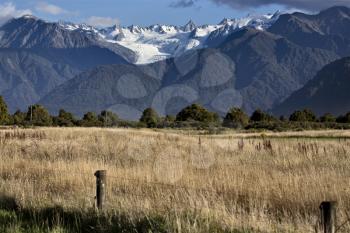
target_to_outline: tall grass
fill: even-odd
[[[226,132],[222,135],[196,135],[196,132],[135,130],[115,129],[39,128],[41,129],[5,129],[0,132],[0,193],[4,196],[13,197],[19,210],[33,210],[34,215],[42,210],[59,206],[65,211],[75,213],[79,216],[93,215],[95,188],[94,171],[102,169],[108,170],[107,202],[106,217],[124,216],[136,225],[143,219],[151,219],[155,216],[161,216],[166,232],[215,232],[239,230],[249,232],[315,232],[319,214],[318,204],[326,200],[336,200],[339,204],[338,222],[345,225],[337,232],[349,232],[350,224],[345,223],[350,205],[350,140],[348,131],[339,131],[250,134]]]

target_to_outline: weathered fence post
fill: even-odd
[[[321,211],[321,219],[322,229],[324,233],[335,233],[336,223],[336,209],[337,203],[333,201],[334,202],[322,202],[320,207]]]
[[[106,187],[107,183],[106,178],[107,171],[105,170],[98,170],[100,171],[96,171],[94,175],[96,176],[96,206],[98,210],[102,211],[104,207],[106,199]]]

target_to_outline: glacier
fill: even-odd
[[[282,13],[278,10],[275,14],[255,15],[248,15],[247,17],[235,19],[224,19],[219,24],[211,25],[206,25],[196,26],[192,19],[185,26],[163,25],[158,24],[144,27],[134,25],[127,27],[123,27],[116,25],[106,28],[97,28],[84,24],[76,24],[65,22],[60,22],[60,25],[67,30],[79,30],[83,32],[98,35],[100,39],[107,43],[118,44],[132,50],[136,55],[135,64],[147,64],[157,62],[168,58],[180,56],[186,52],[193,49],[200,49],[210,47],[218,41],[222,41],[232,33],[243,28],[248,27],[254,28],[260,30],[265,30],[271,26],[278,18]]]

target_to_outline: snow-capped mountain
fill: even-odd
[[[116,25],[108,28],[99,29],[83,24],[76,24],[60,22],[60,25],[67,30],[75,31],[79,30],[89,34],[97,35],[107,43],[118,44],[131,50],[136,54],[136,60],[131,62],[138,64],[147,64],[173,57],[180,56],[185,52],[192,49],[198,49],[215,46],[221,43],[230,34],[244,27],[250,27],[260,30],[264,30],[268,28],[278,19],[281,14],[279,11],[273,14],[254,16],[250,15],[244,18],[236,19],[225,19],[216,25],[207,25],[197,26],[192,20],[182,27],[169,25],[154,25],[147,27],[142,27],[133,25],[128,27],[121,27]]]

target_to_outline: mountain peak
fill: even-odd
[[[271,18],[276,18],[280,16],[280,15],[284,13],[280,10],[277,10],[274,14],[270,14],[271,16]]]
[[[230,19],[226,18],[225,18],[218,24],[220,25],[224,25],[230,22]]]
[[[186,31],[192,31],[197,27],[195,23],[194,23],[192,19],[188,22],[188,23],[183,26],[183,30]]]
[[[31,15],[22,15],[24,16],[9,19],[8,21],[1,25],[1,28],[6,30],[7,29],[11,29],[15,27],[21,27],[27,24],[30,25],[36,24],[39,23],[45,23],[47,22],[35,16]]]
[[[39,20],[39,18],[33,15],[28,14],[24,15],[18,18],[27,19]]]
[[[132,25],[127,28],[131,31],[129,32],[136,33],[141,33],[142,28],[140,26],[134,25]]]

